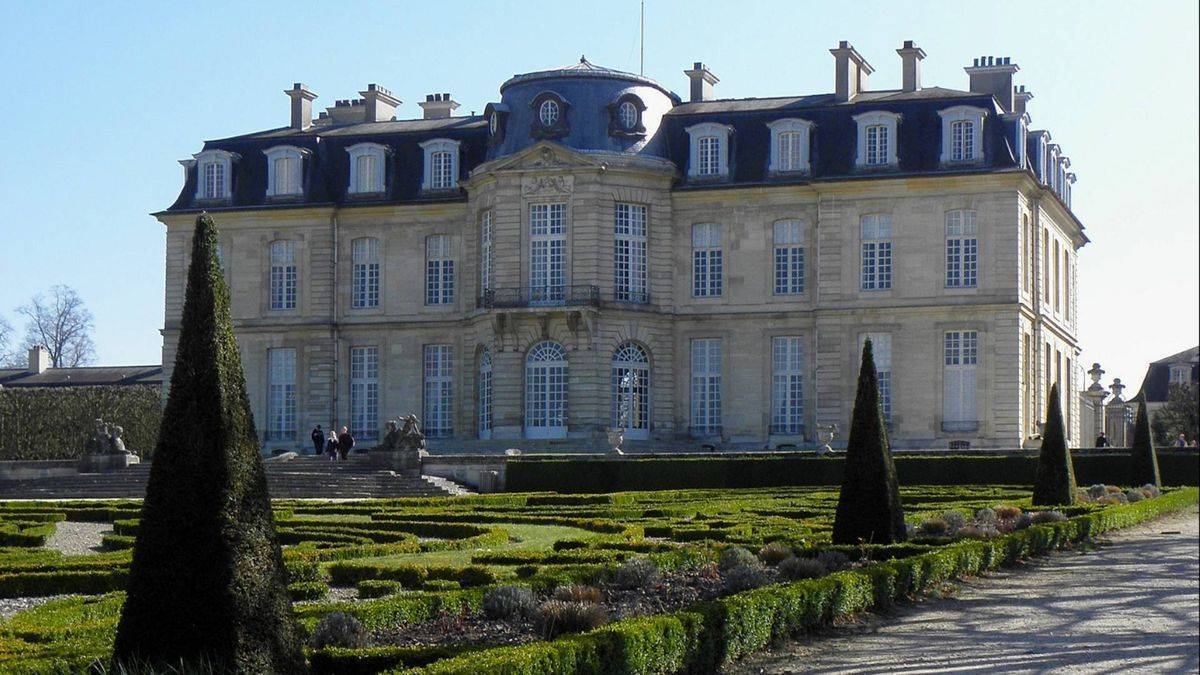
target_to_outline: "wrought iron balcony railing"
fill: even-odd
[[[560,306],[598,305],[600,301],[600,291],[597,285],[562,285],[560,286],[540,286],[486,289],[477,300],[477,308],[551,307]]]

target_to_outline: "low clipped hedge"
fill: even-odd
[[[128,570],[123,568],[108,570],[77,570],[42,572],[21,572],[0,574],[0,598],[28,597],[37,597],[67,594],[98,594],[124,589],[128,576]]]
[[[554,491],[564,493],[592,493],[699,488],[739,488],[841,485],[845,457],[786,456],[770,455],[758,457],[705,457],[634,459],[581,459],[511,460],[507,462],[505,490],[511,492]],[[901,485],[1033,485],[1037,457],[1017,455],[977,456],[962,455],[923,456],[897,454],[893,458]],[[1100,484],[1133,485],[1130,455],[1122,450],[1104,455],[1081,455],[1073,458],[1077,481],[1079,485]],[[1158,457],[1163,485],[1194,486],[1200,484],[1200,453],[1160,453]]]
[[[311,651],[310,656],[310,666],[312,675],[374,675],[382,671],[399,667],[417,667],[472,651],[478,651],[479,647],[455,646],[387,647],[349,648],[328,648]]]
[[[289,596],[292,601],[314,601],[322,599],[328,594],[328,588],[323,582],[315,581],[303,581],[299,582],[290,583],[287,588]]]
[[[327,568],[332,584],[340,586],[354,586],[366,580],[384,580],[395,581],[406,587],[417,588],[432,580],[453,581],[464,587],[473,587],[493,584],[498,581],[498,575],[492,570],[479,565],[457,566],[431,566],[416,564],[397,564],[368,560],[358,561],[353,560],[333,563]]]
[[[394,626],[398,624],[429,620],[444,612],[457,614],[464,611],[479,612],[486,587],[429,593],[420,592],[357,602],[336,602],[316,603],[295,608],[295,615],[298,623],[303,630],[310,633],[320,618],[336,611],[354,616],[369,630]]]
[[[55,532],[56,522],[0,522],[0,546],[29,547],[38,547],[43,546],[47,538]]]
[[[710,673],[768,645],[857,612],[882,608],[914,595],[925,593],[953,577],[975,574],[1089,538],[1111,529],[1128,526],[1196,503],[1200,493],[1192,487],[1136,503],[1106,508],[1060,522],[1037,525],[995,539],[963,541],[921,554],[796,583],[774,585],[699,604],[687,610],[671,614],[624,620],[590,632],[541,643],[492,649],[442,660],[419,669],[399,668],[392,671],[415,675],[462,675],[478,673],[521,675],[636,673]]]

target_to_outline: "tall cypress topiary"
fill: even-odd
[[[1051,386],[1041,449],[1036,471],[1035,482],[1031,504],[1045,506],[1074,504],[1076,500],[1076,486],[1071,455],[1067,445],[1057,383]]]
[[[860,541],[878,544],[902,543],[906,538],[905,522],[898,489],[898,482],[879,398],[878,383],[871,342],[867,340],[864,344],[856,397],[846,451],[844,476],[837,507],[832,536],[833,544],[856,544]]]
[[[197,217],[174,371],[148,483],[132,561],[126,599],[119,622],[114,649],[114,662],[147,666],[205,662],[218,672],[292,673],[304,671],[304,661],[286,588],[286,574],[275,530],[258,440],[247,396],[243,372],[229,314],[229,293],[217,261],[216,230],[207,213]]]
[[[1138,406],[1135,421],[1130,459],[1131,479],[1134,485],[1152,484],[1161,487],[1160,474],[1146,407],[1145,400],[1140,400]]]

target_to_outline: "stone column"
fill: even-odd
[[[1084,395],[1089,402],[1093,417],[1090,421],[1090,429],[1079,444],[1083,446],[1093,443],[1101,431],[1108,432],[1105,428],[1105,417],[1104,400],[1109,394],[1100,382],[1105,372],[1098,363],[1093,363],[1092,367],[1087,373],[1092,381]]]
[[[1111,446],[1118,447],[1128,447],[1127,428],[1127,404],[1122,395],[1125,386],[1118,377],[1111,383],[1112,397],[1105,407],[1105,430]]]

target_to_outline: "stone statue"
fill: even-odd
[[[84,455],[96,455],[107,454],[110,450],[111,446],[108,428],[108,425],[104,423],[102,419],[98,418],[94,420],[94,426],[89,439],[85,442]]]
[[[131,454],[129,450],[127,449],[121,436],[123,433],[123,428],[118,425],[111,426],[110,443],[110,452],[113,454]]]
[[[399,422],[396,420],[389,420],[386,424],[387,432],[381,444],[371,451],[398,451],[401,439],[401,433],[399,429]]]
[[[425,454],[427,449],[424,435],[420,430],[418,420],[415,415],[410,414],[404,418],[403,430],[400,433],[399,443],[397,449],[402,452],[414,452],[420,455]]]

